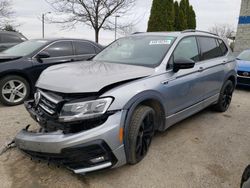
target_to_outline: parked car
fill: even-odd
[[[5,50],[18,44],[23,42],[27,40],[27,38],[21,34],[16,32],[4,31],[0,31],[0,52]]]
[[[237,70],[237,74],[238,79],[237,84],[240,85],[250,86],[250,49],[246,50],[245,50],[236,58],[237,60],[237,65],[238,63]]]
[[[103,47],[95,43],[87,40],[69,39],[45,39],[40,40],[32,40],[24,42],[9,49],[0,54],[0,101],[2,104],[11,106],[20,104],[29,97],[31,93],[33,93],[35,84],[41,72],[50,66],[63,63],[79,61],[88,59],[92,57],[101,51]]]
[[[76,63],[54,66],[49,68],[42,73],[37,83],[37,90],[33,99],[24,103],[30,114],[40,125],[36,132],[28,127],[17,134],[15,142],[19,149],[34,158],[63,165],[74,172],[80,174],[84,174],[88,172],[108,168],[114,168],[126,164],[135,164],[141,161],[146,155],[149,149],[155,131],[164,131],[172,125],[211,105],[219,112],[224,112],[229,108],[236,83],[236,62],[229,48],[221,38],[216,35],[189,30],[184,32],[162,33],[147,33],[135,34],[118,40],[103,50],[90,62]]]

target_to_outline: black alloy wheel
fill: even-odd
[[[129,125],[128,130],[127,140],[125,145],[127,153],[127,159],[129,164],[135,164],[141,161],[147,154],[155,131],[155,111],[151,108],[147,106],[139,106],[133,113],[131,121]]]

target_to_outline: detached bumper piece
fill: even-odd
[[[110,168],[116,164],[117,163],[117,159],[116,158],[113,154],[111,150],[105,142],[101,140],[97,140],[92,142],[72,147],[63,149],[60,154],[46,153],[37,152],[33,151],[23,150],[22,151],[30,156],[30,157],[40,161],[54,164],[59,166],[63,166],[67,168],[77,174],[83,174],[94,171]]]

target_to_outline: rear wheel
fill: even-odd
[[[223,112],[227,111],[231,103],[233,93],[234,89],[234,85],[233,85],[232,81],[228,80],[229,81],[226,81],[222,88],[218,102],[214,107],[215,110],[219,112]]]
[[[129,164],[135,164],[141,161],[146,155],[148,151],[154,134],[155,112],[153,109],[147,106],[139,106],[134,112],[128,128],[128,132],[126,146],[127,150],[127,160]]]
[[[11,75],[13,76],[7,76],[0,80],[0,102],[5,105],[10,106],[18,105],[23,103],[28,97],[30,92],[30,88],[28,82],[23,78],[19,76]]]

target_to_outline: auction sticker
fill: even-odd
[[[170,45],[172,41],[173,40],[151,40],[149,44],[150,45]]]

